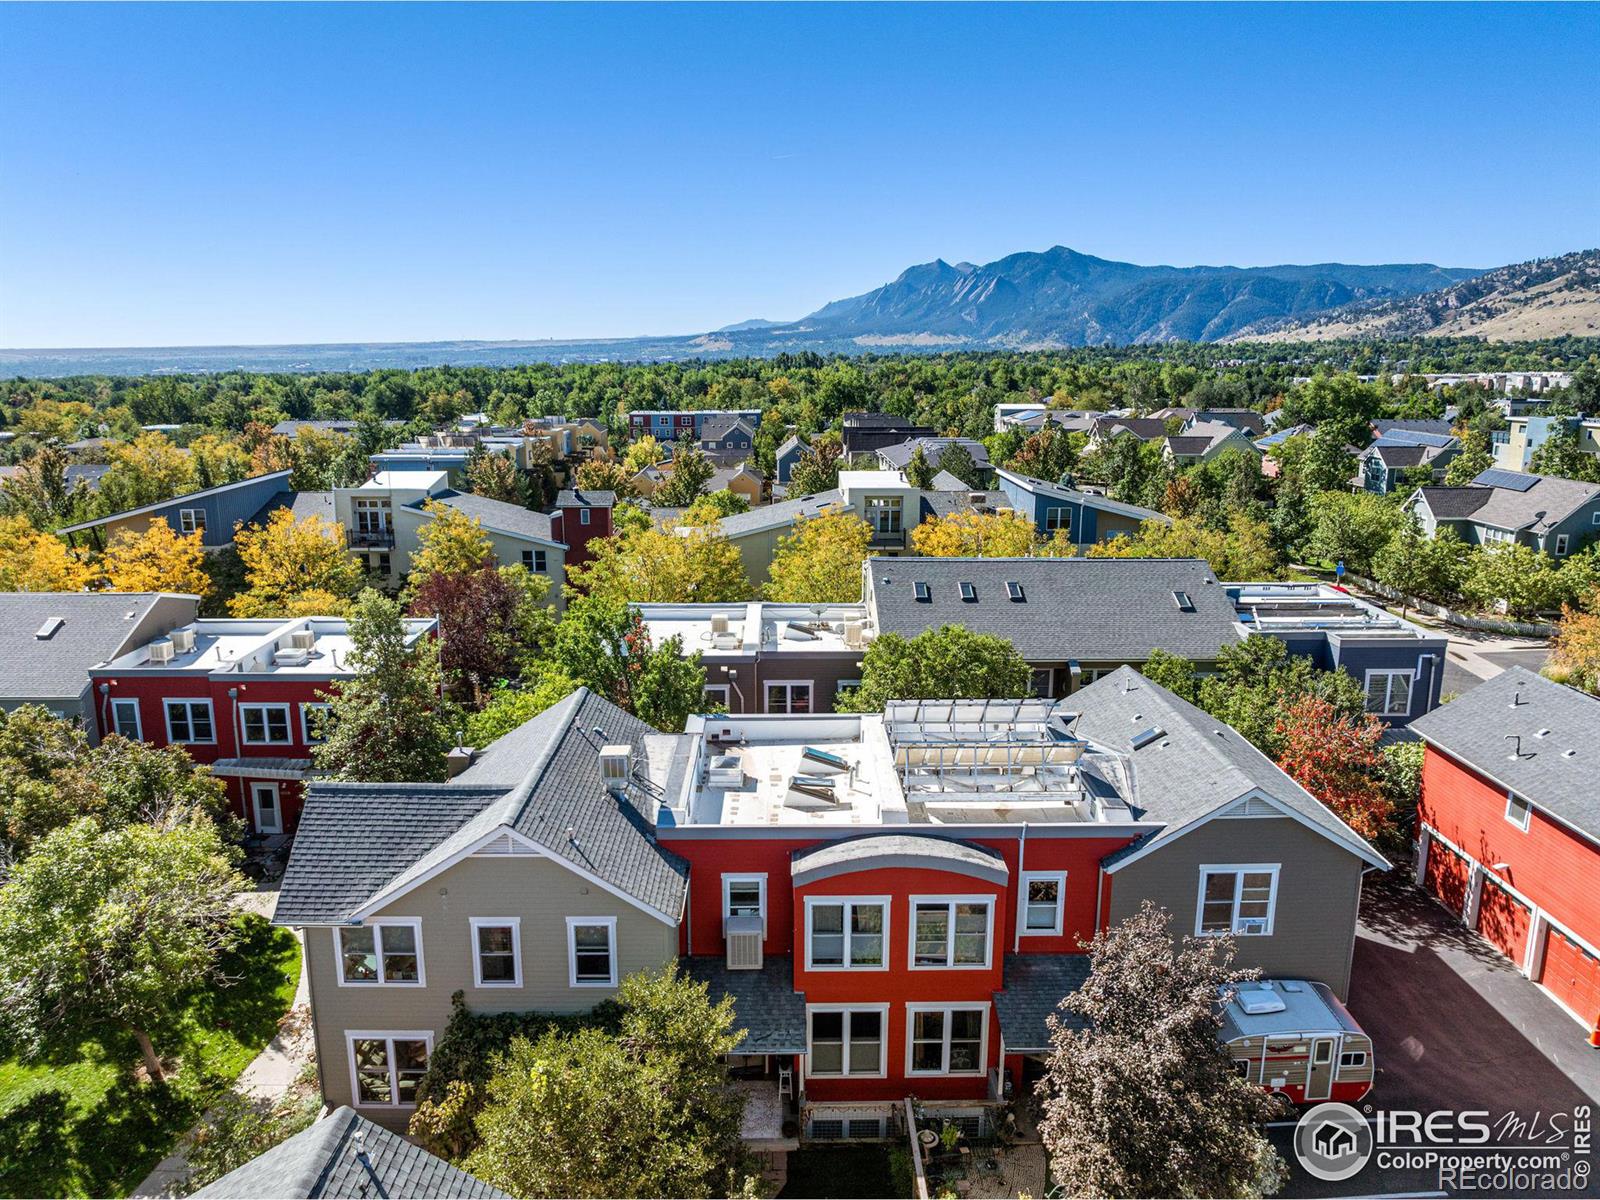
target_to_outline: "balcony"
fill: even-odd
[[[903,530],[890,531],[876,529],[872,531],[869,546],[875,549],[903,549],[906,544],[906,536]]]
[[[350,530],[347,534],[347,546],[352,549],[392,549],[396,543],[393,528],[384,528],[375,530]]]

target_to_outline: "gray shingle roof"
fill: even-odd
[[[1234,729],[1125,666],[1074,693],[1071,705],[1080,711],[1076,730],[1093,741],[1131,756],[1134,787],[1133,805],[1140,819],[1164,822],[1165,827],[1106,858],[1108,868],[1137,852],[1173,839],[1194,822],[1257,789],[1302,818],[1310,826],[1377,866],[1388,866],[1386,860],[1328,809]],[[1164,733],[1136,750],[1132,738],[1154,728]]]
[[[373,1197],[389,1197],[398,1200],[489,1200],[507,1195],[354,1112],[343,1105],[323,1119],[193,1194],[223,1200],[369,1200]]]
[[[1525,492],[1506,487],[1490,487],[1490,497],[1472,514],[1475,521],[1509,530],[1528,530],[1538,536],[1546,533],[1581,508],[1600,502],[1600,484],[1587,483],[1555,477],[1529,474],[1535,482]]]
[[[581,686],[560,702],[485,748],[478,760],[452,782],[433,784],[371,784],[313,783],[309,788],[293,851],[282,884],[275,920],[284,926],[343,922],[381,896],[397,893],[460,850],[503,826],[511,829],[648,908],[675,919],[682,910],[687,874],[685,862],[657,844],[641,777],[646,738],[658,731]],[[617,743],[632,745],[638,770],[630,799],[618,801],[606,789],[599,774],[599,746]]]
[[[699,436],[702,441],[719,441],[728,436],[736,430],[742,431],[747,437],[754,438],[756,430],[741,417],[733,415],[722,415],[707,418],[701,425]]]
[[[126,652],[128,641],[162,597],[160,593],[110,593],[2,592],[0,600],[0,697],[41,701],[77,698],[89,684],[88,669]],[[35,636],[51,618],[61,618],[64,622],[48,639]],[[193,601],[176,625],[193,619],[198,601]]]
[[[1396,444],[1379,441],[1369,447],[1365,454],[1374,454],[1382,460],[1386,466],[1393,468],[1407,468],[1419,466],[1437,456],[1439,452],[1438,448],[1412,444]]]
[[[880,459],[892,469],[905,469],[919,447],[931,466],[938,467],[945,451],[953,445],[960,444],[969,452],[976,466],[982,469],[989,469],[990,463],[986,447],[979,441],[962,437],[918,437],[907,441],[879,448],[876,452]]]
[[[1236,643],[1243,635],[1233,605],[1204,560],[1091,558],[951,559],[875,558],[870,562],[876,629],[909,637],[947,623],[1008,638],[1030,662],[1140,662],[1158,647],[1197,661],[1214,661],[1221,646]],[[930,600],[918,602],[912,584],[919,581],[929,584]],[[1022,584],[1024,600],[1011,601],[1005,584],[1012,581]],[[1172,593],[1187,592],[1195,611],[1182,612]],[[976,600],[963,601],[958,587],[962,581],[974,583]]]
[[[1466,519],[1472,516],[1489,500],[1491,489],[1468,487],[1424,487],[1419,490],[1425,503],[1436,520]]]
[[[1061,1000],[1083,986],[1089,976],[1090,960],[1086,954],[1005,954],[1003,968],[1003,990],[993,993],[1006,1053],[1046,1053],[1052,1048],[1047,1020],[1052,1013],[1058,1013],[1064,1026],[1075,1029],[1087,1028],[1088,1022],[1080,1016],[1058,1011]]]
[[[1427,742],[1595,840],[1600,839],[1600,699],[1514,666],[1411,723],[1409,728]]]
[[[473,494],[451,490],[446,490],[411,505],[420,509],[429,501],[436,501],[479,521],[482,527],[518,537],[559,544],[552,531],[551,517],[547,514],[530,510],[522,506]]]
[[[288,509],[296,522],[315,516],[330,520],[337,520],[333,491],[298,491],[286,490],[276,494],[261,507],[245,524],[252,525],[264,525],[278,509]]]
[[[922,519],[947,516],[951,513],[987,509],[996,509],[1010,504],[1007,494],[998,490],[973,490],[962,484],[960,488],[951,490],[928,489],[920,492],[920,512]]]
[[[1448,436],[1452,436],[1452,428],[1449,421],[1442,419],[1384,419],[1372,421],[1371,427],[1376,436],[1381,437],[1392,432],[1408,432]]]
[[[1190,456],[1203,454],[1210,446],[1213,439],[1207,436],[1192,436],[1184,435],[1167,437],[1167,445],[1174,455]]]
[[[1095,423],[1094,432],[1103,438],[1126,432],[1132,433],[1142,441],[1147,441],[1165,436],[1166,432],[1166,425],[1164,420],[1152,418],[1100,418]]]
[[[1266,431],[1266,420],[1264,415],[1252,409],[1228,408],[1220,409],[1197,410],[1191,417],[1198,423],[1224,424],[1252,436],[1259,436]]]
[[[593,490],[563,489],[558,494],[555,507],[588,507],[607,508],[614,507],[616,503],[616,493],[608,490]]]
[[[291,471],[284,470],[256,476],[188,493],[165,500],[61,528],[57,532],[63,534],[83,531],[116,521],[176,505],[184,501],[189,501],[242,487],[257,485],[276,478],[286,488]]]
[[[832,490],[811,496],[786,500],[722,518],[718,523],[719,530],[726,536],[735,537],[773,528],[791,525],[801,518],[815,516],[827,507],[843,505],[843,497],[840,491]]]
[[[794,990],[792,957],[786,956],[767,956],[761,971],[727,970],[723,958],[712,956],[683,957],[679,961],[685,975],[696,981],[707,983],[710,1001],[716,1004],[724,995],[733,997],[737,1028],[745,1029],[745,1037],[737,1049],[740,1054],[806,1053],[805,995]]]

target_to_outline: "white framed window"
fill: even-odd
[[[991,941],[993,898],[987,896],[929,897],[912,896],[911,900],[912,928],[909,966],[913,969],[981,969],[991,966]]]
[[[1071,509],[1066,506],[1056,506],[1046,510],[1044,514],[1044,530],[1049,533],[1060,531],[1070,534],[1072,526],[1071,519]]]
[[[244,743],[248,745],[286,745],[292,741],[289,704],[241,704],[239,708]]]
[[[808,970],[886,970],[889,926],[889,901],[887,897],[855,898],[831,897],[807,897],[805,904],[806,928],[806,965]]]
[[[522,566],[530,572],[535,570],[535,564],[534,551],[530,549],[522,549],[521,554]]]
[[[326,740],[327,724],[332,708],[330,703],[308,703],[300,705],[302,734],[304,741],[307,745],[319,744]]]
[[[1600,511],[1595,511],[1591,517],[1591,522],[1592,526],[1600,527]]]
[[[587,508],[581,508],[579,514],[579,519],[580,525],[587,526],[591,524],[591,510]]]
[[[982,1075],[986,1068],[987,1006],[954,1006],[910,1004],[907,1008],[907,1075]]]
[[[1246,865],[1205,865],[1200,868],[1199,898],[1195,931],[1197,935],[1224,935],[1249,936],[1270,935],[1273,930],[1276,894],[1280,868],[1279,864],[1250,864]]]
[[[1531,822],[1531,805],[1527,800],[1508,792],[1507,803],[1505,814],[1505,820],[1525,832],[1529,829]]]
[[[738,916],[756,916],[761,919],[763,934],[765,936],[767,913],[767,874],[723,874],[722,879],[723,919]]]
[[[164,704],[168,742],[190,744],[210,744],[216,741],[212,715],[212,709],[210,700],[168,700]]]
[[[888,1004],[865,1006],[808,1006],[807,1017],[808,1030],[807,1075],[814,1077],[883,1077],[886,1073],[886,1044],[888,1021]]]
[[[254,782],[250,786],[250,791],[255,829],[259,834],[277,834],[283,832],[281,803],[279,786],[275,783]]]
[[[770,680],[764,684],[765,708],[766,713],[787,714],[808,714],[812,712],[812,680]]]
[[[1367,1060],[1366,1051],[1343,1051],[1340,1056],[1339,1065],[1341,1069],[1365,1067]]]
[[[354,1105],[361,1107],[396,1108],[413,1107],[416,1102],[417,1087],[427,1070],[433,1042],[432,1031],[358,1031],[346,1031]]]
[[[1380,715],[1407,715],[1410,711],[1414,671],[1408,670],[1368,670],[1365,677],[1365,711]]]
[[[539,573],[544,573],[547,569],[547,551],[543,549],[536,549],[534,552],[534,570]]]
[[[613,987],[617,985],[616,938],[616,917],[567,917],[569,961],[569,987]]]
[[[204,509],[188,508],[179,510],[179,521],[181,533],[186,536],[198,531],[203,532],[206,527],[206,515]]]
[[[707,701],[719,703],[725,708],[731,707],[730,702],[730,684],[706,684],[703,688],[703,696]]]
[[[1557,556],[1563,556],[1567,554],[1570,541],[1570,535],[1563,533],[1557,535],[1555,539],[1554,554]]]
[[[138,700],[125,698],[112,700],[111,704],[112,732],[119,736],[129,740],[142,740],[142,727]]]
[[[1022,895],[1022,914],[1020,931],[1023,936],[1060,935],[1063,931],[1064,904],[1066,872],[1022,872],[1020,884]]]
[[[372,924],[340,927],[334,931],[338,945],[341,986],[395,986],[420,987],[425,985],[421,921],[415,918],[388,918]]]
[[[520,964],[520,917],[474,917],[469,919],[472,942],[474,985],[480,988],[505,987],[520,987],[522,983]]]

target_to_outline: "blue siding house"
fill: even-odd
[[[999,487],[1005,494],[1011,507],[1031,519],[1041,535],[1052,537],[1060,530],[1066,530],[1076,546],[1087,546],[1113,537],[1133,534],[1142,522],[1152,520],[1170,523],[1171,518],[1157,511],[1118,502],[1103,496],[1000,469],[997,473]]]
[[[797,435],[792,435],[777,448],[775,459],[775,482],[780,485],[787,485],[795,467],[810,450],[809,444]]]
[[[86,544],[102,550],[116,533],[125,531],[140,535],[159,520],[168,523],[177,534],[186,536],[198,530],[202,533],[202,545],[208,549],[220,549],[232,545],[236,523],[253,521],[273,508],[292,504],[293,493],[289,485],[290,472],[285,470],[207,489],[136,509],[130,510],[60,529],[71,545]]]

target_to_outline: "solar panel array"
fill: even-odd
[[[1503,488],[1519,492],[1526,492],[1538,482],[1538,476],[1518,472],[1492,468],[1482,472],[1472,482],[1477,485]]]

